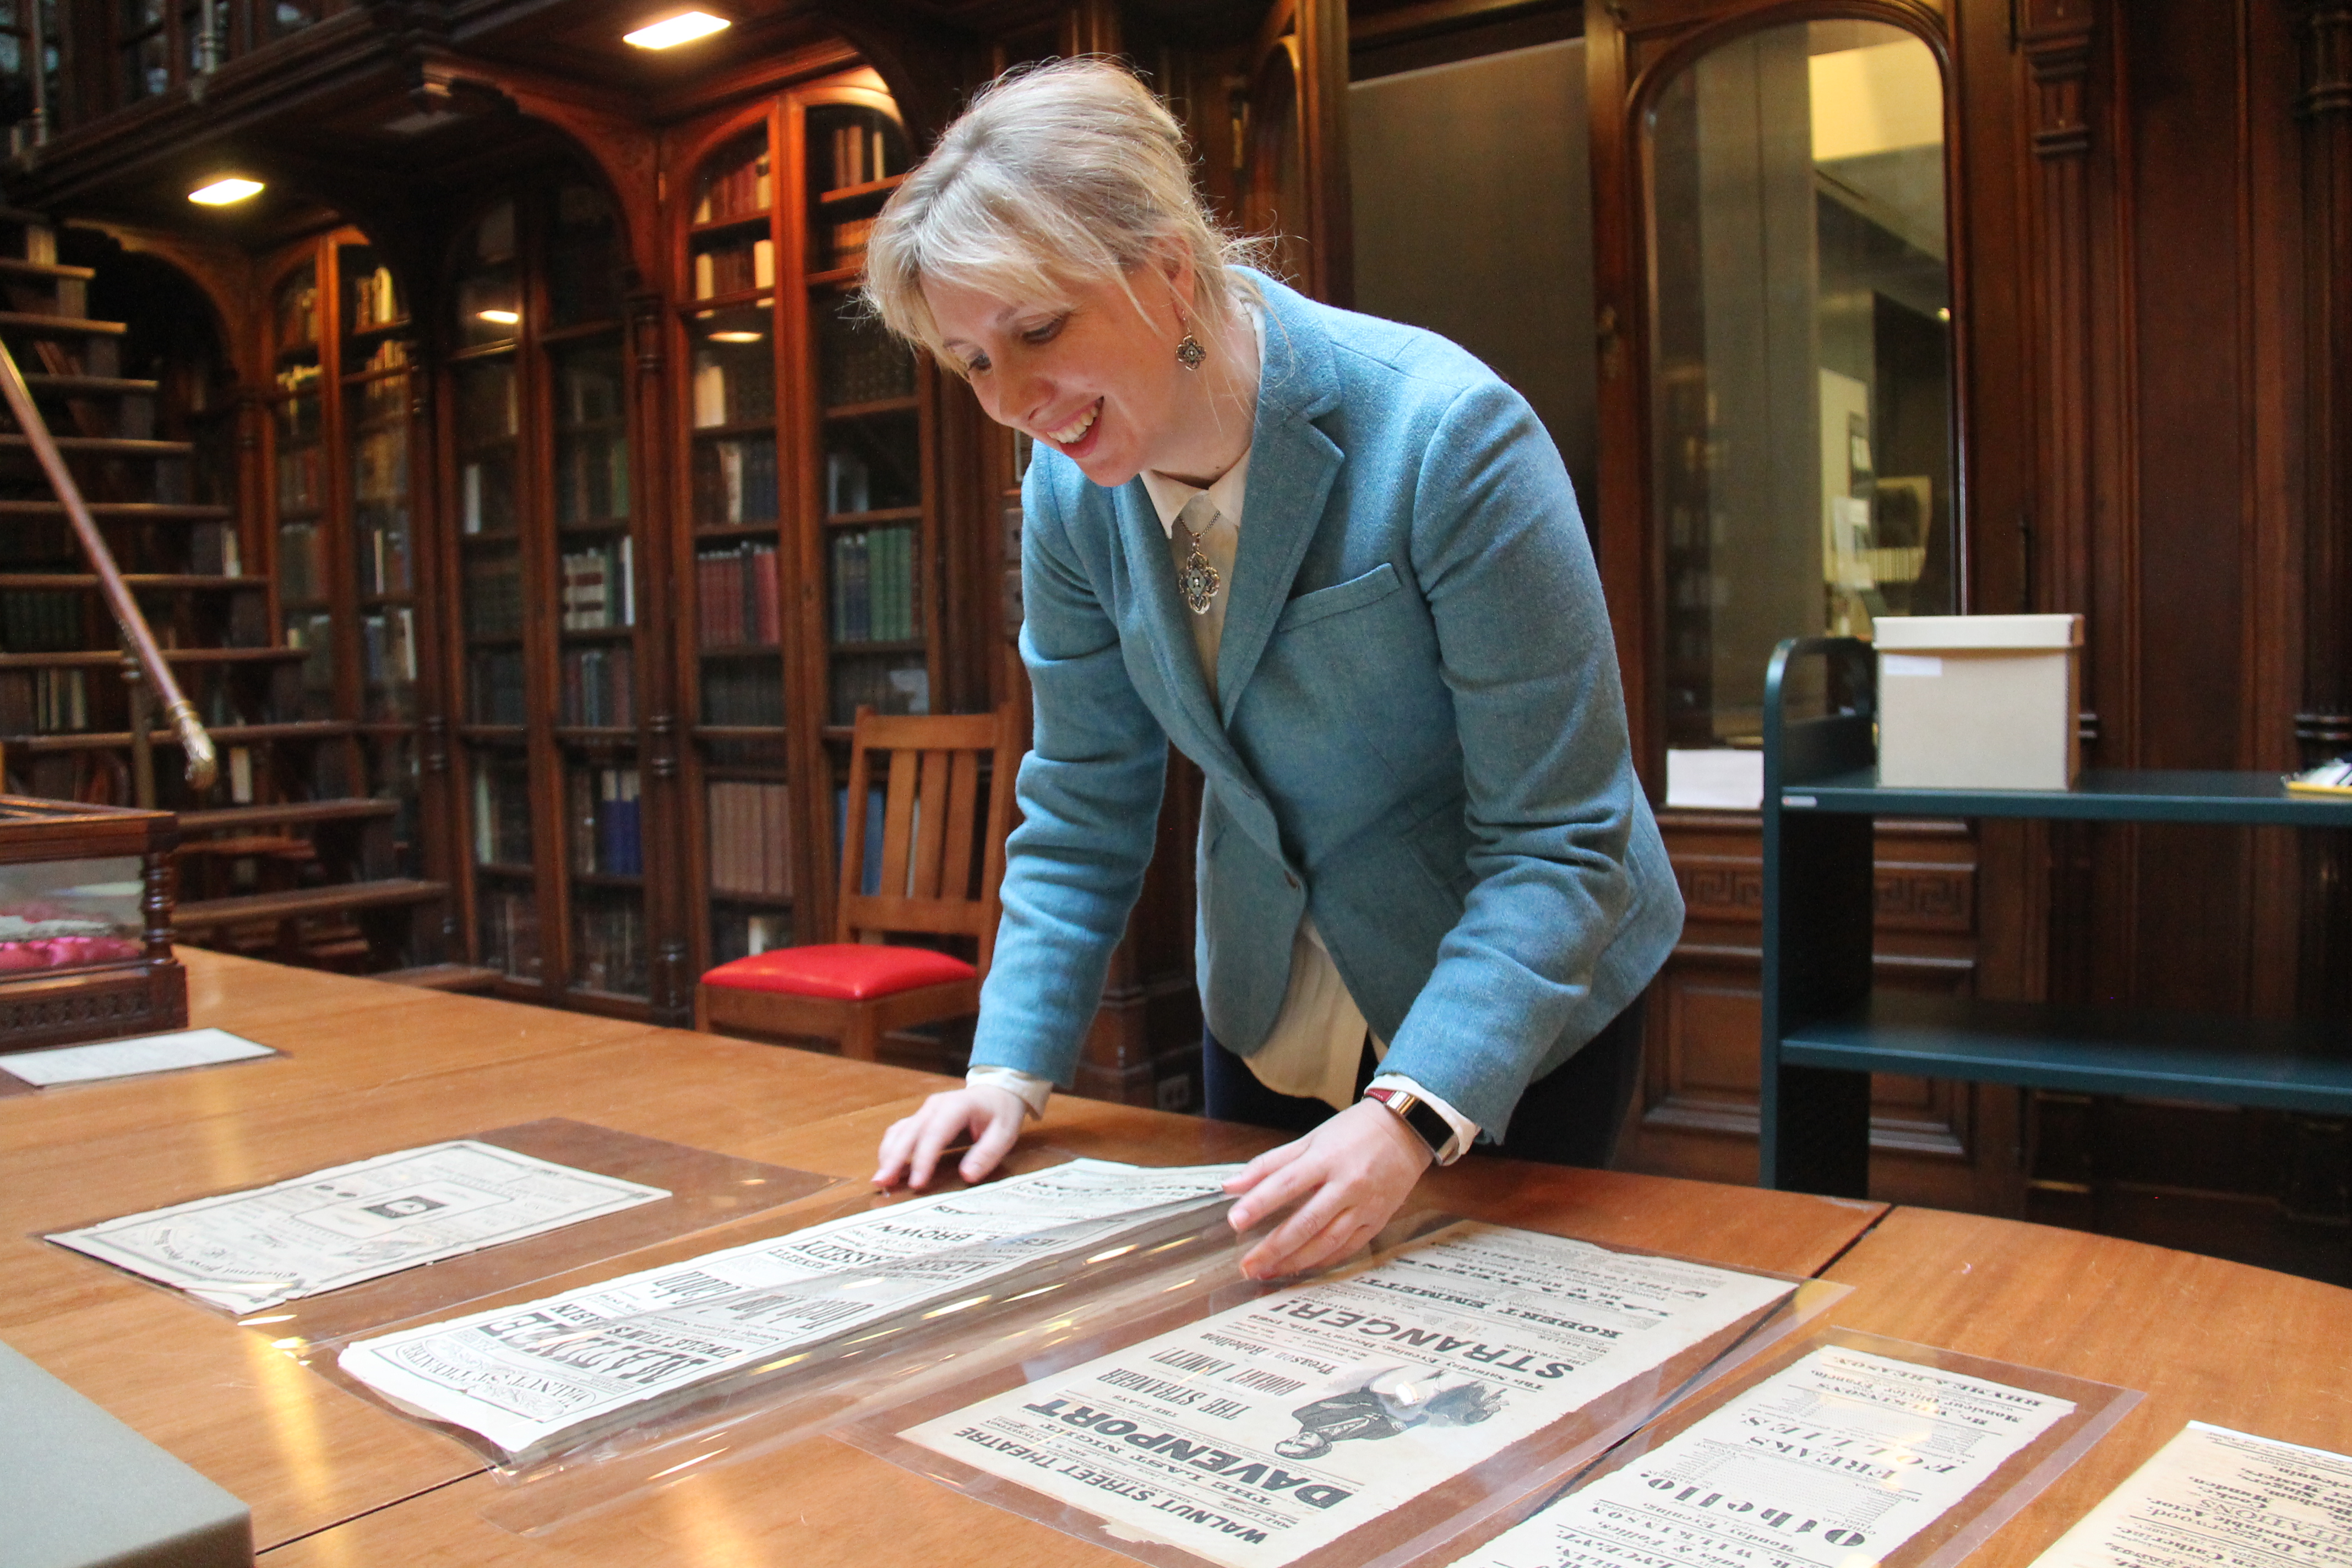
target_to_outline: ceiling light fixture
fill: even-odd
[[[240,177],[224,177],[188,193],[188,199],[193,203],[208,205],[223,205],[245,200],[261,192],[265,187],[261,182]]]
[[[488,309],[478,311],[478,320],[494,324],[509,326],[519,324],[520,318],[520,313],[512,310]]]
[[[623,41],[637,47],[655,50],[670,48],[723,30],[731,26],[730,20],[697,10],[685,12],[646,26],[625,35]]]
[[[732,344],[745,344],[763,341],[764,334],[759,331],[743,330],[712,331],[707,335],[709,342]]]

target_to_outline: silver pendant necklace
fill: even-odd
[[[1204,616],[1210,611],[1222,584],[1221,574],[1202,550],[1200,536],[1188,525],[1184,525],[1189,552],[1179,574],[1179,585],[1186,605],[1195,616]]]

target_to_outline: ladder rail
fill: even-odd
[[[188,783],[199,791],[211,787],[217,775],[217,755],[213,741],[173,675],[150,626],[129,589],[65,459],[37,405],[13,353],[0,342],[0,392],[65,510],[84,555],[99,581],[99,589],[116,622],[127,658],[134,661],[182,742]],[[146,725],[133,713],[133,732],[143,735]]]

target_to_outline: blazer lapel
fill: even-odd
[[[1328,338],[1301,297],[1270,279],[1259,279],[1267,310],[1267,342],[1258,396],[1243,521],[1217,664],[1219,739],[1272,636],[1304,554],[1318,528],[1344,454],[1311,420],[1339,401],[1338,379]],[[1165,603],[1173,616],[1173,568],[1161,550],[1161,568],[1169,581]],[[1180,626],[1175,634],[1189,650],[1189,633]],[[1157,532],[1156,513],[1148,519]]]
[[[1138,584],[1138,609],[1164,685],[1173,697],[1176,712],[1161,719],[1179,748],[1199,763],[1219,757],[1236,771],[1242,771],[1209,694],[1189,625],[1184,624],[1168,541],[1144,485],[1139,479],[1120,487],[1112,494],[1122,546]]]

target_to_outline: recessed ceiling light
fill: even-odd
[[[245,200],[257,194],[265,188],[263,183],[240,177],[224,177],[190,192],[187,197],[192,203],[209,205],[223,205]]]
[[[751,343],[763,341],[764,333],[752,331],[735,330],[713,331],[708,334],[709,342],[733,344]]]
[[[721,31],[731,26],[730,20],[699,11],[688,11],[646,26],[625,35],[623,41],[635,47],[647,49],[667,49]]]
[[[478,320],[499,325],[515,325],[520,321],[520,312],[509,310],[487,309],[478,311]]]

